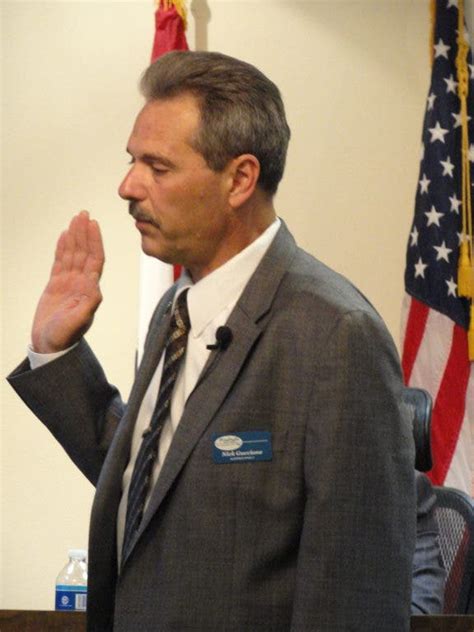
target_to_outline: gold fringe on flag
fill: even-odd
[[[181,18],[183,22],[184,27],[185,31],[187,27],[187,12],[185,4],[185,0],[154,0],[157,7],[161,6],[165,10],[169,10],[174,6],[176,9],[176,11]]]
[[[468,336],[469,360],[474,361],[474,307],[472,303],[474,296],[474,277],[472,245],[473,230],[472,219],[471,180],[470,174],[468,118],[467,105],[469,86],[469,71],[467,61],[469,47],[465,37],[464,14],[464,0],[458,0],[458,26],[456,67],[458,86],[457,90],[460,102],[461,139],[461,151],[462,189],[461,193],[462,209],[462,227],[460,251],[458,266],[458,295],[467,298],[471,301]]]
[[[470,312],[470,323],[468,331],[468,352],[469,360],[472,361],[474,360],[474,329],[473,325],[474,321],[474,307],[471,301]]]

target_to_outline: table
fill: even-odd
[[[40,611],[16,610],[0,610],[0,632],[86,632],[86,614],[82,612]],[[461,616],[455,615],[441,615],[437,616],[415,616],[411,618],[411,632],[474,632],[474,615]]]
[[[426,616],[413,616],[411,619],[411,632],[474,632],[474,615],[438,615]]]
[[[86,612],[45,611],[14,610],[0,610],[0,632],[86,632]]]

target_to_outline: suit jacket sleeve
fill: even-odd
[[[334,325],[325,350],[315,359],[313,396],[307,415],[305,466],[306,500],[298,559],[292,628],[294,632],[305,630],[332,631],[401,632],[409,629],[412,563],[415,537],[414,448],[408,413],[401,403],[402,382],[397,354],[382,322],[369,310],[357,310],[342,315]]]
[[[84,339],[75,348],[63,356],[32,371],[26,358],[7,378],[10,384],[27,405],[44,424],[61,444],[74,462],[95,486],[107,452],[124,409],[124,405],[116,388],[108,383],[101,367],[92,351]]]
[[[438,537],[439,531],[435,513],[436,499],[431,483],[425,475],[417,472],[416,477],[417,507],[417,533],[413,569],[413,581],[411,610],[413,615],[428,614],[442,614],[443,607],[446,572],[443,565]]]

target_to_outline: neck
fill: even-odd
[[[247,247],[259,237],[273,222],[276,218],[276,214],[273,206],[272,199],[267,198],[263,201],[254,200],[248,202],[244,207],[241,207],[233,214],[228,235],[223,243],[221,248],[212,259],[212,263],[201,266],[192,266],[187,269],[194,283],[195,283],[225,263]]]

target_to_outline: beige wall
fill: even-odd
[[[411,220],[417,177],[422,118],[429,77],[427,40],[429,19],[428,0],[282,1],[193,0],[191,6],[198,25],[191,24],[190,42],[244,58],[265,70],[282,89],[293,134],[286,176],[277,199],[277,209],[306,249],[347,275],[368,295],[386,320],[394,337],[398,337],[405,245]],[[88,337],[112,380],[127,395],[132,380],[137,312],[137,277],[139,242],[123,202],[116,195],[116,187],[126,169],[125,138],[141,101],[135,88],[138,76],[147,63],[153,32],[152,2],[89,2],[2,2],[3,139],[2,254],[2,375],[23,358],[35,302],[48,275],[54,241],[74,211],[87,207],[102,225],[108,261],[103,280],[104,302]],[[67,548],[87,545],[87,525],[93,490],[38,421],[25,408],[7,386],[2,386],[1,533],[0,608],[53,608],[54,578],[64,562]],[[474,0],[467,3],[472,19]]]

